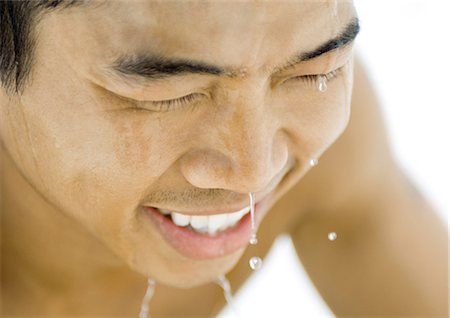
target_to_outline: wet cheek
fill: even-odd
[[[53,163],[56,169],[53,192],[57,194],[64,210],[73,215],[93,231],[105,237],[121,232],[121,227],[130,223],[135,214],[135,210],[143,194],[156,179],[152,176],[150,155],[152,147],[151,138],[145,138],[143,127],[137,123],[114,125],[103,117],[92,117],[72,130],[66,140],[58,140],[62,143],[55,155]]]
[[[130,217],[143,192],[149,187],[154,180],[151,174],[151,138],[145,138],[143,126],[137,123],[114,125],[103,116],[96,113],[84,114],[72,112],[71,116],[59,115],[55,112],[48,110],[43,117],[34,116],[29,118],[30,135],[34,137],[30,148],[24,147],[23,152],[33,156],[36,164],[36,169],[29,172],[31,176],[45,185],[40,187],[47,197],[65,212],[75,216],[89,226],[103,226],[109,222],[118,224],[120,219]],[[111,229],[116,227],[111,224]]]
[[[314,88],[304,89],[296,88],[294,84],[286,88],[286,93],[283,100],[283,107],[285,127],[290,131],[298,146],[299,152],[311,154],[319,154],[328,148],[339,136],[344,131],[347,124],[350,111],[349,106],[349,100],[347,97],[349,93],[347,79],[344,77],[334,79],[334,82],[328,83],[328,89],[324,92],[320,92]]]
[[[133,166],[137,168],[144,168],[145,164],[149,162],[149,157],[152,140],[151,136],[147,135],[144,125],[141,121],[135,120],[129,119],[131,120],[119,120],[110,122],[112,132],[115,137],[112,141],[112,150],[119,166],[122,168]]]

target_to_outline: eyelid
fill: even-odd
[[[339,75],[339,74],[347,64],[347,63],[327,73],[317,74],[308,74],[291,77],[286,80],[287,81],[303,81],[309,83],[314,83],[318,80],[319,76],[325,76],[328,81],[333,79],[334,78]]]
[[[132,99],[122,96],[118,95],[123,99],[127,100],[133,104],[133,108],[142,109],[149,111],[160,112],[166,112],[170,110],[175,110],[177,109],[193,103],[197,98],[204,97],[206,96],[206,94],[200,93],[192,93],[178,98],[165,100],[155,101],[143,101]],[[297,80],[310,83],[314,83],[318,80],[319,76],[325,76],[329,80],[335,78],[339,73],[347,64],[347,63],[325,74],[310,74],[295,76],[287,79],[286,81],[295,81]],[[151,107],[149,108],[149,104]]]
[[[161,112],[165,112],[171,110],[175,110],[181,107],[184,107],[184,105],[193,103],[197,98],[205,97],[205,94],[197,93],[193,93],[177,98],[173,99],[156,101],[141,101],[133,100],[135,108],[140,108],[145,109],[149,111]],[[149,105],[151,105],[150,107],[149,109]]]

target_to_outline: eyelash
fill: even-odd
[[[198,98],[206,96],[198,93],[194,93],[179,98],[170,100],[162,101],[154,101],[150,102],[152,107],[151,111],[160,112],[165,112],[169,111],[174,110],[186,104],[191,103]],[[327,81],[328,81],[336,77],[343,67],[334,70],[330,72],[325,74],[307,75],[303,75],[295,77],[288,79],[289,80],[298,81],[302,81],[308,84],[315,84],[320,76],[325,76]],[[148,101],[143,103],[149,103]]]
[[[166,112],[170,110],[176,109],[186,104],[192,103],[196,99],[204,96],[203,94],[195,93],[188,95],[175,99],[163,101],[154,101],[150,102],[155,109],[154,111],[161,112]]]
[[[324,76],[326,79],[328,81],[336,77],[337,77],[338,73],[342,70],[344,66],[343,66],[328,73],[324,74],[307,75],[303,75],[295,77],[289,79],[287,80],[291,80],[295,81],[300,80],[305,82],[308,84],[314,84],[318,81],[320,76]]]

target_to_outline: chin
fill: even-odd
[[[152,264],[134,264],[130,265],[131,269],[141,274],[145,277],[151,277],[155,279],[156,283],[176,288],[186,289],[193,288],[203,285],[215,282],[219,276],[227,273],[233,269],[240,259],[245,249],[244,248],[234,253],[217,259],[197,261],[185,258],[177,261],[171,260],[161,260],[157,266],[153,261]]]

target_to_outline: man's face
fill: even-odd
[[[339,34],[355,17],[354,7],[348,2],[338,5],[310,1],[300,2],[223,2],[211,3],[171,2],[115,2],[46,13],[36,30],[36,47],[31,79],[23,95],[1,105],[2,118],[1,133],[5,146],[21,171],[37,190],[64,213],[72,216],[99,238],[133,269],[167,284],[178,286],[192,286],[204,283],[231,269],[242,254],[244,248],[218,246],[223,255],[188,257],[167,241],[143,205],[196,215],[209,211],[233,211],[248,204],[248,192],[254,192],[257,202],[269,194],[268,208],[289,188],[283,186],[288,178],[290,188],[309,168],[309,160],[322,154],[344,130],[348,121],[352,81],[352,49],[349,45],[286,68],[286,62],[299,53],[312,51]],[[177,74],[168,75],[174,68],[141,67],[151,58],[138,59],[145,55],[218,67],[194,73],[180,66]],[[318,91],[313,75],[334,72],[327,83],[327,92]],[[173,100],[170,105],[162,101]]]

